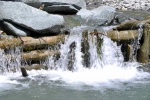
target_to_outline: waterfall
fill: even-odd
[[[96,36],[92,37],[89,33],[95,28],[90,28],[86,26],[79,26],[79,27],[72,28],[70,33],[71,34],[66,37],[65,42],[60,45],[60,53],[61,53],[59,58],[51,56],[42,64],[45,64],[48,68],[48,70],[35,70],[27,71],[29,76],[26,78],[21,77],[20,68],[22,66],[21,57],[21,49],[17,48],[13,50],[7,51],[0,49],[0,68],[1,72],[0,77],[0,85],[1,89],[3,87],[2,91],[5,90],[5,86],[10,86],[10,88],[16,87],[18,86],[25,87],[29,84],[35,81],[40,83],[39,84],[43,82],[49,82],[49,81],[56,84],[63,85],[68,84],[72,86],[80,86],[105,87],[116,87],[116,84],[124,83],[133,81],[138,81],[144,78],[149,77],[149,73],[141,71],[136,68],[140,66],[139,62],[134,61],[124,62],[124,58],[122,53],[121,50],[121,45],[119,46],[109,38],[105,36],[102,36],[98,39],[102,39],[102,41],[101,48],[97,48],[97,45],[98,41]],[[88,35],[88,41],[85,40],[85,44],[84,41],[82,33],[82,32],[87,29],[89,30]],[[103,27],[99,29],[97,29],[102,31],[104,32],[111,28],[109,27]],[[84,51],[82,45],[84,45],[89,46]],[[84,58],[88,57],[88,59]],[[27,62],[22,62],[25,63]]]
[[[104,39],[103,40],[101,51],[102,53],[100,56],[97,52],[96,38],[94,35],[93,40],[89,34],[88,39],[89,37],[88,43],[89,41],[89,52],[90,60],[89,58],[90,67],[88,68],[100,68],[100,69],[111,65],[112,67],[114,66],[121,67],[125,67],[126,65],[126,68],[130,66],[132,64],[136,67],[140,66],[137,62],[133,61],[134,62],[127,62],[129,63],[124,62],[124,58],[121,51],[121,46],[117,46],[117,43],[112,41],[111,39],[105,36],[100,37]],[[70,34],[66,39],[65,43],[61,45],[61,51],[60,49],[61,54],[60,58],[58,61],[54,62],[53,58],[51,56],[49,59],[48,65],[52,65],[50,67],[54,68],[60,70],[67,71],[68,69],[68,63],[70,59],[74,60],[72,62],[73,71],[79,71],[85,69],[89,69],[85,67],[83,63],[83,52],[81,52],[82,44],[81,46],[82,38],[82,33],[85,28],[86,30],[86,27],[81,26],[83,27],[81,27],[77,27],[72,29]],[[72,54],[69,53],[71,48],[70,45],[72,45],[74,42],[75,47],[73,48],[74,50],[75,51],[71,52]],[[71,55],[73,57],[74,55],[74,58],[73,59],[68,57]],[[101,30],[104,31],[104,30],[105,29]],[[52,66],[53,64],[53,67]]]
[[[16,72],[20,70],[21,62],[21,54],[20,50],[21,50],[18,46],[17,48],[7,51],[6,50],[7,54],[5,54],[4,50],[0,49],[0,73],[11,72]]]
[[[82,31],[88,28],[83,26],[82,27],[78,27],[74,28],[71,30],[71,34],[67,37],[65,42],[61,46],[61,48],[60,53],[61,51],[60,59],[56,61],[55,62],[51,56],[48,61],[49,62],[47,62],[50,68],[50,76],[51,80],[62,80],[69,84],[77,84],[82,83],[88,85],[100,86],[104,83],[115,82],[121,81],[124,82],[136,79],[140,79],[143,77],[147,76],[148,74],[138,70],[137,67],[141,66],[138,62],[134,61],[124,62],[124,58],[122,53],[121,50],[121,46],[118,46],[116,42],[114,42],[109,38],[105,36],[102,36],[103,41],[101,50],[101,54],[100,57],[97,51],[97,47],[96,43],[97,43],[95,35],[93,40],[90,35],[88,35],[89,41],[88,39],[89,45],[89,54],[90,58],[89,61],[90,65],[91,66],[87,67],[83,64],[83,52],[81,52],[82,44],[81,45],[82,39]],[[68,69],[69,58],[71,56],[72,56],[71,60],[73,60],[72,63],[72,70]],[[73,49],[70,48],[70,44],[71,45],[74,44]],[[72,54],[70,54],[70,49],[71,51]],[[104,27],[103,32],[105,29]]]

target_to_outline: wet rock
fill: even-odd
[[[0,15],[1,23],[6,22],[13,23],[11,24],[16,24],[18,26],[31,31],[37,33],[35,34],[31,34],[36,36],[41,35],[50,35],[59,34],[62,27],[64,23],[64,21],[63,17],[59,15],[55,15],[49,14],[48,13],[43,11],[29,6],[23,3],[17,2],[10,2],[0,1],[0,8],[1,10]]]
[[[49,13],[54,13],[69,14],[76,14],[78,11],[79,10],[82,8],[85,8],[86,6],[86,4],[84,0],[56,0],[58,1],[54,0],[15,0],[18,1],[23,2],[31,6],[38,8],[42,5],[44,4],[44,8],[43,10],[48,12]]]
[[[3,30],[9,35],[18,36],[30,36],[32,34],[31,31],[28,30],[23,28],[11,23],[7,22],[3,22],[2,25]]]
[[[86,2],[83,0],[56,0],[58,1],[54,0],[15,0],[17,1],[21,1],[26,3],[33,2],[37,2],[42,3],[43,2],[54,3],[52,2],[56,3],[54,2],[61,3],[73,4],[82,8],[85,8],[86,6]]]
[[[65,21],[64,27],[65,26],[64,28],[66,29],[70,29],[74,27],[79,26],[81,25],[81,21],[82,21],[81,17],[77,15],[65,15],[63,16]]]
[[[115,18],[117,14],[116,10],[115,9],[115,8],[108,6],[101,6],[92,10],[81,9],[77,14],[78,15],[80,15],[83,19],[85,24],[89,25],[89,26],[93,25],[96,26],[107,25],[112,24],[112,23]]]

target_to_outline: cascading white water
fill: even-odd
[[[118,81],[128,81],[144,77],[146,75],[148,75],[149,74],[145,72],[141,72],[137,70],[137,67],[140,66],[137,62],[124,62],[124,58],[121,51],[121,47],[120,46],[116,46],[118,45],[110,39],[105,36],[103,36],[102,53],[101,57],[100,58],[96,51],[96,41],[91,39],[90,34],[89,37],[90,50],[89,48],[90,56],[90,68],[86,68],[82,63],[83,57],[82,59],[81,44],[82,32],[85,27],[77,27],[73,29],[72,28],[71,34],[72,35],[68,36],[64,44],[62,44],[61,49],[61,55],[60,59],[56,62],[55,61],[55,66],[53,66],[59,69],[51,71],[51,73],[50,78],[56,80],[62,80],[66,82],[67,83],[71,84],[76,83],[74,84],[82,83],[88,85],[101,85],[102,83],[106,83]],[[69,51],[70,50],[69,46],[70,46],[72,42],[75,42],[76,43],[75,54],[75,60],[73,66],[73,72],[68,70],[67,68]],[[49,59],[49,65],[54,65],[53,63],[54,63],[52,59]]]
[[[16,48],[13,50],[9,50],[7,56],[4,52],[4,50],[0,49],[0,58],[1,56],[0,61],[0,71],[1,73],[10,72],[15,72],[20,70],[21,62],[20,48]]]
[[[83,54],[81,51],[81,47],[82,31],[88,28],[86,26],[82,26],[80,27],[76,27],[71,30],[71,35],[69,35],[66,39],[65,43],[61,45],[61,49],[60,50],[61,54],[59,59],[57,61],[52,57],[51,57],[47,60],[46,65],[48,65],[49,69],[47,70],[41,70],[37,71],[33,70],[28,72],[29,76],[27,77],[32,80],[38,80],[43,81],[43,77],[47,79],[48,80],[56,82],[59,81],[64,82],[72,86],[81,85],[85,85],[97,87],[98,86],[116,87],[116,83],[117,84],[121,82],[125,82],[139,80],[149,76],[150,75],[146,72],[138,71],[137,68],[140,65],[136,62],[124,62],[123,56],[119,46],[114,42],[110,39],[105,36],[103,36],[102,52],[101,58],[97,53],[96,48],[96,40],[91,41],[93,40],[89,34],[89,43],[90,63],[90,67],[88,68],[85,67],[82,62],[83,60],[82,56]],[[4,75],[0,75],[0,87],[3,87],[8,84],[18,85],[18,84],[22,86],[24,84],[21,80],[27,79],[21,77],[21,73],[19,72],[15,72],[17,73],[5,73]],[[70,45],[73,43],[77,44],[76,45],[74,51],[74,56],[73,71],[69,71],[68,68],[68,64],[69,58],[68,60],[70,49]],[[1,56],[2,58],[0,63],[5,67],[5,65],[3,62],[5,58],[6,57],[2,55],[3,51],[1,51]],[[18,65],[14,64],[11,65],[21,66],[19,65],[21,65],[18,59],[16,61]],[[21,56],[16,56],[19,57]]]

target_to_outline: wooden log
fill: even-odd
[[[63,42],[65,38],[65,35],[59,35],[57,36],[42,37],[40,38],[27,37],[13,38],[1,38],[0,41],[0,48],[3,49],[8,49],[13,48],[18,46],[22,46],[24,50],[28,51],[40,48],[45,48],[46,44],[48,46],[53,46],[59,43],[59,42]]]
[[[88,31],[86,30],[82,32],[82,36],[81,45],[81,52],[84,54],[82,56],[83,60],[84,61],[82,61],[84,66],[89,68],[90,66],[90,57],[89,48],[88,35]]]
[[[108,31],[107,33],[107,37],[111,38],[113,41],[127,41],[132,40],[138,38],[138,31],[136,30],[129,30],[123,31],[111,30],[113,31]]]
[[[23,77],[27,77],[28,75],[28,74],[25,68],[23,67],[21,67],[21,72]]]
[[[148,64],[149,60],[149,55],[150,49],[149,51],[150,45],[149,46],[150,40],[150,24],[145,24],[144,27],[144,31],[142,39],[143,37],[143,43],[141,45],[140,49],[138,51],[137,58],[138,62],[146,64]]]
[[[57,50],[50,50],[52,51],[48,50],[36,50],[26,53],[22,53],[21,56],[23,61],[39,61],[44,60],[48,57],[51,56],[58,55],[61,53]]]
[[[74,42],[72,43],[71,44],[69,47],[70,50],[68,54],[68,70],[73,71],[74,69],[73,64],[74,66],[75,59],[75,55],[76,43]]]
[[[47,70],[49,68],[47,66],[39,64],[31,64],[33,65],[29,65],[21,66],[24,68],[29,71],[34,70],[39,70],[43,69]]]
[[[150,23],[150,19],[146,19],[148,20],[139,21],[135,20],[130,20],[122,23],[114,28],[112,29],[120,31],[123,30],[132,30],[137,29],[142,26],[139,25],[143,25],[147,23]]]
[[[21,61],[24,62],[32,62],[30,63],[34,62],[38,62],[44,60],[48,57],[51,56],[60,55],[60,54],[59,50],[36,50],[28,52],[24,53],[21,53]],[[15,58],[11,55],[6,55],[6,57],[13,59],[11,60],[15,59],[17,58]]]

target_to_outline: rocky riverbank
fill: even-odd
[[[111,6],[119,10],[143,10],[150,11],[150,0],[86,0],[87,6],[89,9],[92,9],[99,6],[106,5]]]

